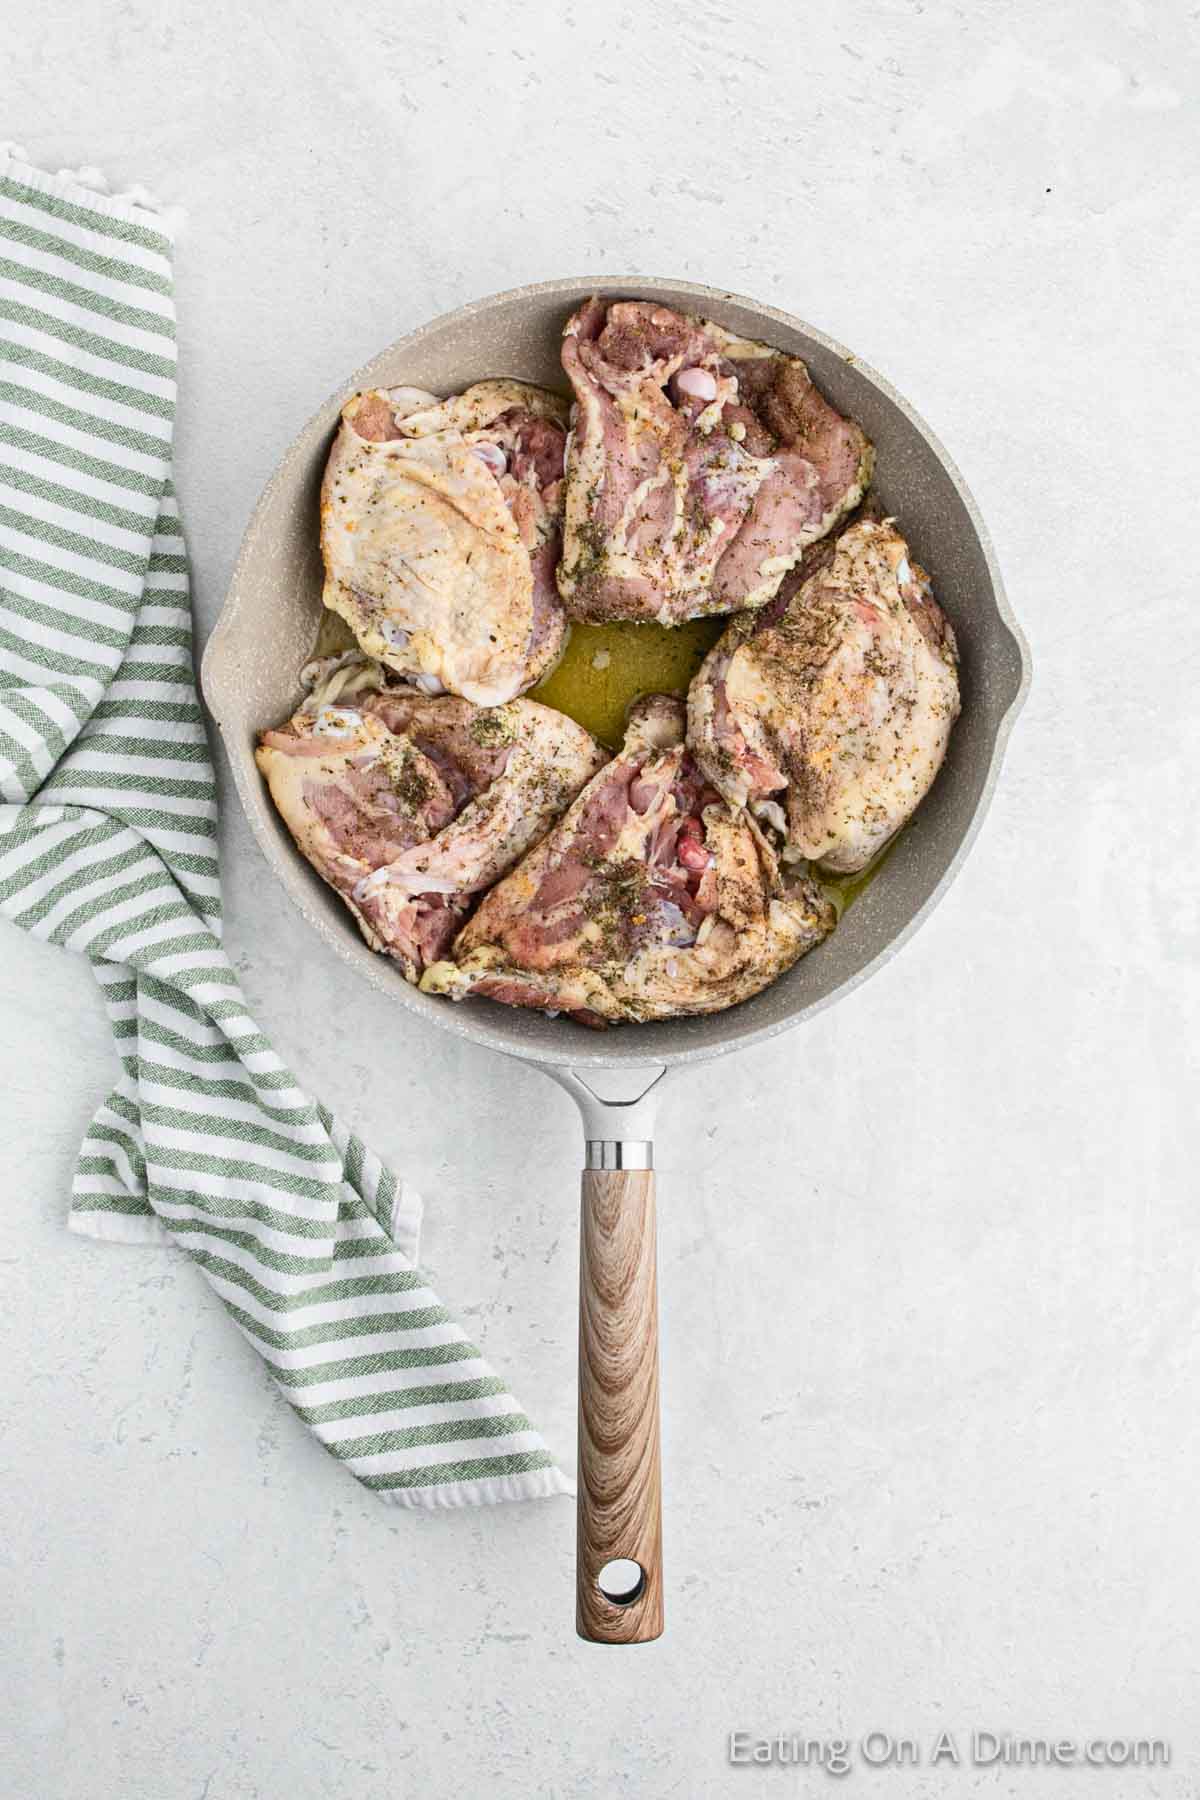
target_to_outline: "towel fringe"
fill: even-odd
[[[372,1490],[376,1498],[388,1504],[415,1511],[435,1511],[576,1495],[576,1482],[555,1466],[520,1473],[456,1482],[423,1488]]]
[[[77,169],[63,168],[54,173],[38,168],[24,148],[11,140],[0,141],[0,175],[10,174],[30,185],[47,191],[51,183],[54,190],[63,197],[95,208],[110,216],[124,217],[160,230],[173,241],[185,223],[186,215],[182,206],[160,202],[151,191],[139,183],[114,194],[105,173],[93,165],[84,165]]]

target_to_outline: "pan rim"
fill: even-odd
[[[537,298],[608,291],[647,295],[662,292],[703,302],[729,301],[803,335],[840,360],[849,361],[913,427],[941,466],[963,507],[984,560],[999,620],[1011,639],[1020,673],[1013,695],[995,725],[987,767],[973,810],[938,881],[918,907],[860,968],[843,978],[830,991],[769,1022],[737,1030],[738,1007],[730,1008],[718,1040],[636,1056],[635,1027],[613,1028],[620,1036],[610,1052],[600,1047],[613,1033],[597,1034],[597,1046],[574,1045],[558,1054],[543,1046],[516,1041],[503,1024],[503,1008],[494,1024],[460,1007],[419,994],[383,958],[335,929],[330,919],[311,906],[298,856],[294,873],[280,862],[249,787],[251,760],[227,752],[238,799],[261,854],[310,927],[364,980],[403,1004],[410,1015],[469,1042],[545,1068],[679,1067],[700,1064],[775,1038],[815,1016],[871,978],[907,944],[944,897],[973,846],[993,797],[1011,732],[1033,679],[1029,646],[1009,602],[989,532],[972,493],[953,458],[917,410],[873,366],[826,333],[796,315],[734,291],[666,277],[593,275],[552,279],[498,291],[431,318],[383,348],[336,387],[311,414],[284,449],[247,522],[221,610],[202,653],[200,676],[203,697],[222,741],[229,697],[222,683],[222,649],[236,629],[246,598],[246,575],[257,551],[259,529],[290,469],[292,454],[348,392],[366,383],[377,364],[401,346],[411,352],[433,331],[456,325],[504,304]]]

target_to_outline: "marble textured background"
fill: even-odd
[[[1037,671],[988,825],[951,896],[898,963],[799,1034],[694,1075],[668,1109],[659,1138],[669,1635],[627,1654],[575,1642],[569,1502],[429,1518],[384,1509],[308,1442],[198,1277],[174,1254],[92,1246],[62,1229],[76,1141],[114,1066],[100,1005],[82,965],[4,930],[0,971],[6,1233],[0,1252],[4,1488],[0,1792],[26,1800],[382,1800],[385,1795],[681,1795],[824,1790],[826,1779],[727,1768],[727,1730],[1156,1733],[1175,1747],[1167,1772],[857,1771],[847,1785],[901,1800],[943,1795],[1192,1796],[1200,1791],[1196,1035],[1200,997],[1195,808],[1199,647],[1191,538],[1200,472],[1194,327],[1198,243],[1197,12],[1192,4],[749,0],[595,7],[359,5],[335,10],[214,0],[0,3],[9,135],[46,167],[89,162],[186,210],[177,263],[183,369],[177,464],[203,634],[215,618],[244,520],[282,445],[341,377],[402,330],[475,295],[545,276],[631,268],[723,284],[799,312],[884,369],[952,448],[988,517]],[[301,1075],[427,1193],[427,1267],[564,1454],[573,1448],[576,1118],[544,1078],[418,1026],[349,978],[282,901],[231,803],[223,821],[230,943],[253,1009]],[[358,1049],[332,1026],[354,1006]]]

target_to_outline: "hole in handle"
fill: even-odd
[[[646,1586],[645,1573],[640,1564],[631,1559],[615,1559],[603,1565],[597,1577],[597,1586],[602,1595],[611,1603],[620,1606],[628,1606],[640,1598]]]

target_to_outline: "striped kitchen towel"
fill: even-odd
[[[76,1166],[70,1222],[75,1231],[109,1240],[173,1240],[202,1271],[304,1422],[362,1483],[390,1500],[427,1507],[538,1497],[572,1490],[515,1400],[414,1268],[420,1201],[301,1089],[249,1015],[222,943],[214,776],[194,682],[187,565],[171,478],[176,363],[171,234],[143,195],[108,196],[93,171],[47,177],[11,147],[0,147],[0,911],[29,932],[87,956],[103,992],[124,1073],[88,1131]]]

